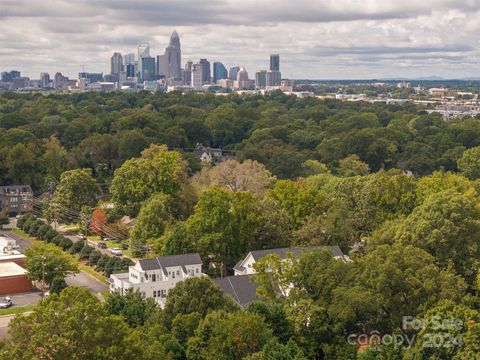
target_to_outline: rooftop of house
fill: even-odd
[[[252,276],[248,275],[242,275],[238,276],[231,276],[223,278],[215,279],[213,280],[224,292],[232,297],[236,303],[238,303],[242,308],[246,308],[251,302],[258,299],[256,294],[257,284],[252,281]]]
[[[297,257],[306,252],[310,252],[315,250],[324,249],[329,250],[334,257],[344,257],[344,254],[338,246],[313,246],[309,247],[288,247],[272,249],[256,250],[250,252],[255,261],[257,261],[267,255],[274,254],[278,255],[282,259],[286,258],[287,254],[290,253]],[[244,271],[242,264],[245,258],[242,258],[234,267],[235,270]]]
[[[6,262],[4,263],[0,263],[0,277],[5,277],[18,276],[23,275],[27,273],[27,271],[20,266],[13,262]]]
[[[140,267],[143,271],[154,270],[158,270],[162,269],[166,273],[166,268],[171,267],[191,265],[201,265],[202,261],[198,253],[188,253],[190,254],[175,255],[158,257],[153,259],[142,259],[138,261]]]

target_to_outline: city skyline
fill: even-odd
[[[480,64],[480,46],[476,35],[480,29],[477,19],[480,11],[480,1],[431,0],[422,2],[407,0],[402,2],[371,0],[305,1],[292,3],[287,1],[237,2],[222,0],[192,3],[182,0],[173,3],[164,1],[144,1],[137,3],[120,0],[115,2],[86,0],[79,4],[69,0],[49,0],[32,4],[22,0],[2,2],[0,17],[0,41],[3,47],[0,57],[2,70],[15,69],[32,78],[38,78],[40,72],[60,72],[73,78],[85,65],[85,71],[110,73],[110,56],[117,51],[123,54],[134,52],[139,43],[150,42],[152,55],[162,54],[173,30],[177,30],[182,40],[182,58],[196,61],[205,57],[211,62],[220,61],[228,68],[236,65],[243,66],[252,74],[259,70],[268,68],[268,55],[278,53],[282,54],[282,75],[287,78],[332,79],[352,79],[441,76],[447,78],[478,77]]]

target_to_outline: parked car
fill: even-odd
[[[97,245],[98,248],[101,249],[107,249],[107,247],[106,243],[102,242],[99,242]]]
[[[118,248],[112,248],[111,250],[110,248],[110,252],[114,255],[117,256],[121,256],[123,255],[122,251]]]
[[[12,301],[10,297],[6,297],[2,299],[0,299],[0,309],[5,309],[11,307],[13,305]]]

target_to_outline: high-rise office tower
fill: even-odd
[[[157,58],[157,69],[156,74],[161,78],[168,78],[169,74],[169,69],[167,56],[165,55],[158,55]]]
[[[262,70],[258,72],[256,72],[255,77],[255,87],[260,89],[265,88],[267,83],[266,80],[267,76],[267,72],[266,70]]]
[[[229,71],[229,78],[234,81],[237,80],[237,75],[240,69],[240,67],[236,66],[235,67],[231,67]]]
[[[12,70],[11,69],[10,73],[12,77],[12,79],[21,77],[21,75],[20,71]]]
[[[190,59],[185,65],[185,67],[183,70],[183,84],[186,85],[190,85],[191,83],[192,71],[193,63]]]
[[[142,65],[143,66],[142,58],[146,57],[150,57],[150,47],[148,43],[143,43],[138,46],[138,70],[137,68],[138,73],[137,75],[139,79],[140,82],[144,82],[143,81],[142,77],[143,71]]]
[[[63,76],[60,72],[57,72],[54,77],[53,84],[54,89],[61,90],[59,89],[63,89],[65,80]]]
[[[203,73],[203,66],[200,64],[194,64],[192,65],[191,76],[191,86],[196,89],[198,89],[202,88],[203,82],[204,84]]]
[[[126,76],[129,77],[135,77],[135,63],[130,63],[126,64]]]
[[[115,79],[115,81],[119,81],[120,74],[123,70],[123,58],[121,54],[122,53],[116,52],[112,55],[111,60],[111,75],[114,75]]]
[[[142,82],[155,80],[156,69],[155,58],[148,56],[149,57],[146,56],[141,58],[141,73],[139,70],[140,77],[139,81]]]
[[[43,72],[41,73],[40,74],[40,86],[44,88],[49,86],[50,82],[50,78],[49,73]]]
[[[266,80],[267,86],[280,86],[281,82],[281,72],[279,71],[268,71],[266,75]]]
[[[181,79],[181,48],[180,41],[178,33],[174,30],[171,36],[169,46],[165,50],[165,55],[167,59],[168,65],[168,78],[177,79]]]
[[[224,65],[220,62],[214,62],[213,65],[213,80],[215,83],[219,80],[228,78],[228,74],[226,69]]]
[[[270,55],[270,71],[280,71],[280,59],[279,54],[274,54]]]
[[[124,65],[126,68],[126,65],[130,64],[134,64],[135,62],[135,54],[133,53],[128,53],[124,55],[123,60]]]
[[[210,67],[210,62],[206,59],[200,59],[199,63],[202,67],[202,74],[203,82],[206,83],[210,83],[211,72]]]

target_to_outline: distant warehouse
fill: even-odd
[[[12,215],[20,214],[33,211],[33,193],[31,187],[28,185],[11,185],[9,186],[0,186],[0,211],[3,212],[4,211]]]

